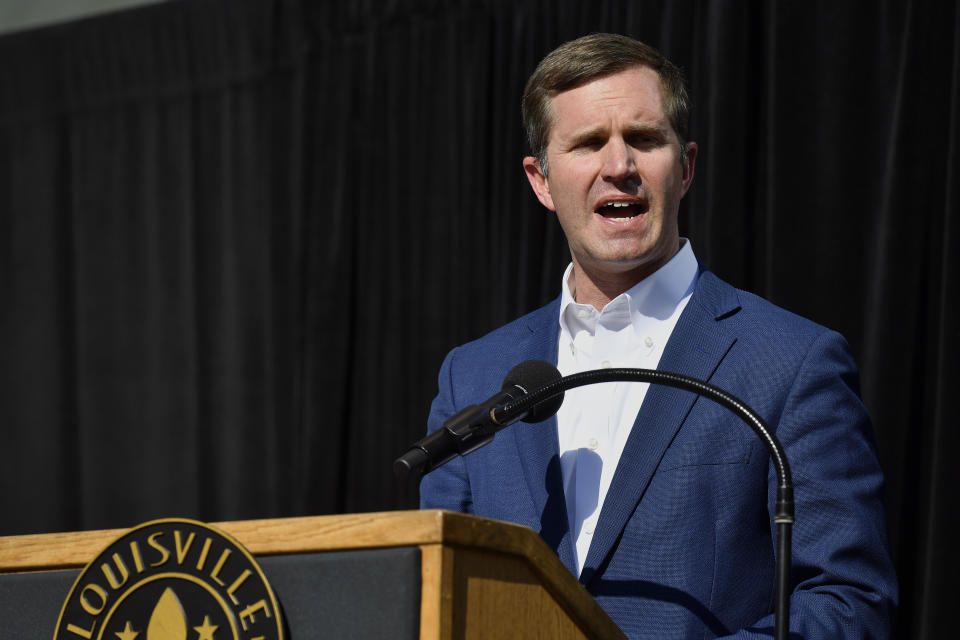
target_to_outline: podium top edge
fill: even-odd
[[[414,510],[215,522],[207,523],[234,537],[254,555],[271,555],[325,551],[426,545],[432,544],[490,548],[508,553],[530,553],[540,540],[532,530],[523,526],[441,510]],[[0,573],[82,567],[128,529],[99,530],[35,534],[0,537]]]

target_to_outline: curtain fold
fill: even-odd
[[[525,80],[541,57],[563,41],[594,31],[616,31],[648,41],[686,69],[693,99],[692,138],[700,144],[695,182],[681,209],[681,231],[717,275],[845,334],[857,358],[885,472],[891,540],[903,590],[898,637],[932,638],[946,633],[952,571],[960,560],[948,541],[957,517],[948,489],[959,480],[949,456],[960,452],[947,398],[958,385],[957,208],[960,95],[960,13],[954,3],[880,2],[868,10],[846,2],[610,1],[589,2],[400,0],[348,3],[299,0],[200,0],[166,3],[0,38],[0,411],[6,456],[0,472],[0,535],[132,525],[151,518],[176,515],[218,520],[415,507],[416,488],[392,480],[391,460],[421,435],[444,352],[552,299],[568,259],[560,228],[530,193],[519,161],[526,154],[518,107]]]

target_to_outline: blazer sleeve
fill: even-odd
[[[882,495],[883,483],[868,415],[859,397],[857,372],[846,341],[838,333],[825,331],[814,340],[794,379],[778,422],[775,426],[793,473],[796,521],[793,528],[791,581],[792,585],[790,631],[805,639],[888,638],[897,597],[897,582],[889,553]],[[772,614],[734,635],[738,638],[771,638],[774,622]],[[777,481],[771,466],[768,503],[772,515]]]
[[[442,509],[469,514],[473,513],[470,486],[465,464],[462,457],[458,456],[422,478],[420,486],[420,508],[425,509]],[[427,433],[432,433],[441,427],[443,423],[459,410],[455,402],[452,374],[453,363],[458,349],[453,349],[444,359],[438,377],[438,393],[433,402],[429,413]]]

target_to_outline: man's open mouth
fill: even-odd
[[[597,208],[596,213],[610,220],[619,222],[629,220],[646,212],[648,207],[645,201],[632,201],[628,202],[609,202]]]

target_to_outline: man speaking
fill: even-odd
[[[747,402],[777,433],[793,468],[795,507],[790,630],[806,639],[888,637],[896,593],[881,499],[882,479],[849,348],[841,336],[721,281],[696,259],[691,241],[678,236],[678,207],[693,180],[698,148],[687,136],[688,100],[681,72],[654,49],[624,36],[597,33],[560,46],[538,64],[523,95],[523,118],[532,152],[522,163],[536,198],[558,217],[572,258],[560,284],[560,296],[548,305],[447,354],[427,426],[432,433],[460,409],[496,394],[509,369],[528,358],[555,362],[563,375],[604,367],[662,369],[704,379]],[[524,524],[537,531],[630,638],[706,638],[733,634],[742,638],[772,635],[775,558],[772,513],[776,479],[765,448],[748,427],[721,406],[682,390],[636,383],[607,383],[570,390],[555,419],[536,425],[518,424],[501,432],[492,444],[432,471],[421,483],[421,507],[447,509]]]

